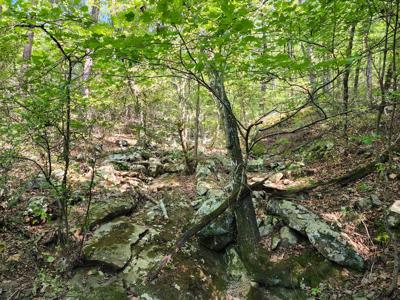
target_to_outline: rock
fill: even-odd
[[[143,282],[145,278],[149,271],[153,268],[155,264],[161,260],[166,251],[160,250],[158,246],[152,245],[134,254],[132,259],[122,273],[122,278],[131,286],[135,286],[139,280]]]
[[[388,178],[389,176],[389,179],[393,180],[397,178],[398,175],[394,173],[390,173],[392,174],[389,174]]]
[[[225,195],[225,192],[223,190],[219,189],[209,189],[207,194],[207,198],[212,199],[223,199]]]
[[[259,286],[255,287],[252,287],[247,295],[246,299],[251,300],[258,300],[262,299],[269,300],[288,300],[286,299],[295,300],[304,300],[308,299],[306,292],[300,289],[287,288],[279,287],[267,288]]]
[[[124,140],[116,140],[115,144],[116,142],[116,146],[117,145],[122,148],[128,147],[129,145],[128,141]]]
[[[162,173],[162,165],[159,159],[157,158],[150,158],[149,161],[148,171],[148,175],[152,177],[156,177]]]
[[[378,207],[382,205],[382,202],[376,194],[372,194],[370,197],[372,202],[372,205],[376,207]]]
[[[265,199],[266,193],[263,191],[253,191],[252,194],[252,199],[259,200]]]
[[[400,200],[396,200],[391,206],[389,209],[388,222],[389,226],[394,227],[400,225]]]
[[[169,173],[181,173],[185,171],[185,165],[181,163],[173,162],[171,163],[165,163],[163,166],[163,168],[164,172]]]
[[[263,171],[265,168],[265,166],[263,158],[258,158],[260,159],[249,160],[247,166],[247,171],[252,172],[256,172]]]
[[[236,250],[234,247],[229,247],[225,253],[224,258],[225,261],[227,266],[226,267],[226,272],[228,275],[229,279],[236,281],[238,281],[243,278],[246,277],[247,272],[245,267]]]
[[[27,182],[27,188],[30,189],[42,189],[47,188],[49,184],[48,183],[45,177],[41,172],[40,174],[35,177],[31,180]]]
[[[83,300],[95,300],[99,299],[104,300],[117,299],[126,300],[128,299],[127,294],[123,286],[123,281],[116,278],[110,278],[102,273],[101,271],[93,268],[89,269],[78,269],[73,277],[68,281],[67,286],[70,288],[65,298],[71,297],[71,299],[77,299],[76,296]]]
[[[280,237],[282,246],[285,246],[294,245],[298,243],[298,239],[295,232],[293,230],[286,226],[285,226],[280,229]]]
[[[199,181],[196,188],[197,194],[198,196],[202,196],[206,195],[208,191],[211,187],[207,182],[203,181]]]
[[[120,161],[127,162],[133,162],[140,161],[144,159],[141,153],[137,152],[132,152],[134,153],[118,153],[109,155],[106,161],[113,162],[122,162]]]
[[[276,274],[283,274],[290,279],[290,282],[294,285],[290,287],[287,285],[286,289],[284,282],[277,283],[279,286],[270,286],[266,288],[262,285],[258,285],[258,292],[264,292],[262,293],[253,294],[255,290],[251,290],[246,299],[280,299],[284,300],[289,299],[312,299],[306,295],[306,291],[302,290],[299,286],[318,287],[322,281],[329,279],[329,282],[333,282],[337,279],[340,280],[340,270],[335,267],[332,263],[311,249],[305,248],[301,253],[291,255],[283,260],[279,259],[275,262],[270,261],[271,267],[270,276],[274,276]]]
[[[89,228],[92,228],[97,225],[113,219],[120,216],[126,215],[132,212],[135,208],[137,204],[137,198],[132,197],[131,199],[117,198],[112,198],[102,201],[93,203],[90,211],[88,223]]]
[[[264,225],[259,228],[260,236],[260,237],[264,237],[269,235],[273,232],[274,226],[270,224],[265,224],[267,225]]]
[[[109,223],[107,223],[99,227],[94,233],[92,238],[88,241],[83,250],[84,258],[87,262],[96,263],[105,266],[114,270],[122,269],[131,258],[131,245],[137,242],[147,230],[145,227],[131,223],[129,219],[124,217],[122,217]]]
[[[269,178],[269,182],[270,181],[274,183],[278,183],[284,176],[284,174],[280,172],[274,174]]]
[[[129,170],[134,172],[143,173],[141,174],[146,174],[147,170],[145,166],[140,164],[133,164],[129,165]]]
[[[64,170],[60,169],[57,169],[53,171],[52,174],[52,175],[56,180],[61,181],[63,179],[64,175]]]
[[[202,160],[204,161],[199,161],[196,168],[196,178],[206,178],[216,171],[216,165],[214,161],[212,160]]]
[[[278,235],[274,235],[272,238],[271,243],[271,249],[274,250],[278,247],[281,241],[280,237]]]
[[[365,197],[360,199],[355,203],[355,207],[359,209],[360,210],[364,211],[369,209],[372,208],[372,201],[370,197]]]
[[[305,207],[285,200],[270,200],[267,205],[267,213],[277,215],[283,218],[289,227],[307,236],[311,244],[326,258],[340,265],[358,270],[362,270],[364,267],[364,259],[348,245],[342,238],[339,232],[334,231],[328,224],[323,221],[315,214],[306,209]]]
[[[396,200],[391,206],[389,210],[389,211],[400,215],[400,200]]]
[[[213,250],[219,251],[225,248],[229,243],[233,241],[234,237],[234,218],[232,213],[226,212],[219,217],[214,221],[199,232],[198,235],[200,238],[200,242],[206,247]],[[194,224],[203,217],[213,211],[222,203],[223,199],[219,198],[211,198],[203,203],[198,210],[195,217]]]

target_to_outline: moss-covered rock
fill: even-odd
[[[129,299],[123,286],[123,282],[117,278],[108,275],[95,268],[89,269],[78,269],[73,277],[68,282],[69,291],[67,292],[66,299],[95,300],[116,300],[114,299],[122,300]]]
[[[304,291],[299,289],[283,288],[278,287],[272,288],[267,289],[262,287],[252,287],[249,292],[247,296],[247,300],[288,300],[286,299],[295,300],[305,300],[309,299]]]
[[[97,263],[112,269],[117,270],[123,268],[131,258],[131,245],[137,242],[147,229],[145,227],[131,223],[128,219],[123,217],[103,225],[94,232],[93,236],[84,247],[83,251],[85,260],[90,263]]]
[[[303,206],[294,203],[289,201],[281,200],[272,200],[268,202],[267,208],[267,212],[282,217],[291,228],[307,236],[311,244],[326,258],[338,264],[358,270],[362,270],[364,267],[364,259],[356,252],[344,241],[339,232],[333,230],[327,223],[323,221],[315,214],[308,210]]]
[[[223,214],[199,232],[198,235],[200,238],[200,242],[205,246],[210,249],[218,251],[224,249],[227,245],[233,241],[234,237],[235,224],[233,214],[229,212],[226,212]],[[204,216],[210,213],[216,209],[220,205],[224,199],[215,196],[215,197],[209,199],[203,203],[196,213],[195,222],[199,220]]]
[[[129,199],[123,198],[112,198],[105,200],[93,203],[90,211],[88,223],[89,228],[92,228],[97,225],[113,219],[120,216],[126,215],[132,212],[135,208],[137,204],[137,196],[135,195]]]

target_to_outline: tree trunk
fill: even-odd
[[[226,95],[223,78],[220,73],[215,71],[213,75],[213,87],[217,95],[219,102],[219,108],[223,116],[225,129],[226,145],[234,165],[233,176],[233,189],[232,193],[237,195],[234,199],[240,199],[242,194],[246,192],[247,186],[247,180],[245,172],[245,165],[238,135],[238,125],[232,111],[231,105]],[[240,254],[245,264],[249,265],[253,265],[257,250],[260,237],[256,220],[255,212],[250,194],[238,203],[235,203],[235,208],[234,213],[236,218],[237,232],[237,242]]]
[[[90,55],[91,50],[90,49],[86,49],[87,56],[84,64],[83,73],[82,79],[86,84],[83,89],[83,93],[85,97],[89,97],[90,91],[89,92],[89,88],[87,85],[87,81],[89,80],[93,63],[93,61]],[[91,10],[90,14],[92,18],[95,22],[98,22],[100,9],[100,1],[96,0],[91,8]]]
[[[26,91],[27,87],[26,86],[26,80],[25,75],[28,69],[29,62],[31,58],[33,45],[34,33],[31,29],[27,34],[28,42],[24,45],[23,54],[23,63],[21,68],[20,81],[20,88],[25,91]]]
[[[197,165],[198,161],[198,156],[199,140],[200,122],[199,123],[200,113],[200,84],[198,84],[197,89],[196,102],[195,121],[195,128],[194,147],[194,164],[195,162],[194,169],[195,169]]]
[[[347,144],[348,140],[348,113],[347,113],[349,109],[349,80],[351,68],[351,63],[347,63],[343,79],[343,109],[345,113],[345,116],[343,132],[346,142]],[[348,45],[346,51],[346,57],[347,59],[351,57],[355,32],[356,24],[352,24],[350,28],[349,35]]]
[[[388,50],[389,35],[390,21],[389,12],[386,12],[386,16],[385,19],[386,23],[385,32],[385,44],[383,52],[383,56],[382,67],[379,73],[379,83],[381,94],[381,101],[378,107],[376,123],[376,133],[379,134],[381,133],[381,126],[382,118],[385,106],[386,106],[386,87],[387,87],[390,80],[389,72],[391,72],[390,66],[387,70],[388,74],[386,74],[386,66]],[[386,83],[385,80],[385,73],[386,75]]]
[[[373,102],[372,87],[372,52],[369,47],[368,38],[368,34],[365,35],[364,40],[365,47],[367,51],[367,63],[365,71],[366,81],[367,98],[371,106],[372,106]]]

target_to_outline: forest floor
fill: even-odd
[[[306,287],[309,299],[382,299],[392,280],[393,262],[393,246],[385,229],[385,213],[394,200],[398,200],[400,186],[398,170],[390,169],[380,173],[376,172],[345,186],[333,185],[316,189],[294,200],[317,214],[342,233],[355,249],[367,262],[368,268],[361,274],[339,267],[342,280],[336,284]],[[72,283],[68,281],[76,272],[76,263],[73,271],[69,267],[70,262],[65,259],[65,252],[55,245],[56,220],[39,221],[35,224],[26,209],[31,198],[40,197],[51,198],[48,190],[35,187],[37,174],[25,164],[15,170],[15,193],[12,198],[0,198],[0,299],[57,299],[61,295],[65,296]],[[155,149],[147,151],[150,157],[154,157],[173,170],[162,174],[145,175],[137,171],[111,169],[104,161],[112,153],[127,151],[118,145],[117,140],[125,140],[131,145],[135,142],[127,136],[110,136],[103,148],[104,156],[97,169],[101,173],[93,191],[94,201],[116,197],[130,197],[134,191],[138,192],[140,201],[128,216],[131,221],[149,227],[148,239],[158,245],[156,258],[166,254],[170,245],[188,225],[194,214],[193,204],[196,200],[196,176],[182,175],[182,157],[178,151]],[[215,267],[223,255],[210,259],[209,251],[199,248],[196,240],[192,240],[173,261],[173,265],[166,269],[158,280],[156,288],[163,293],[159,299],[171,299],[188,290],[199,299],[245,299],[244,289],[239,286],[226,286],[226,282],[220,279],[221,268]],[[265,172],[250,173],[249,178],[274,173],[274,184],[278,187],[289,187],[308,180],[316,181],[344,174],[355,166],[362,165],[376,156],[371,147],[356,146],[345,152],[338,147],[315,151],[314,158],[306,162],[294,159],[290,161],[277,156],[267,162]],[[84,183],[90,179],[91,172],[87,164],[80,162],[70,174],[75,189],[76,204],[71,207],[71,223],[75,233],[76,242],[70,251],[75,251],[81,238],[80,223],[87,203],[81,200],[87,196]],[[296,245],[291,247],[283,247],[274,252],[272,259],[280,260],[293,255],[302,246]],[[137,299],[139,292],[123,283],[130,299]],[[159,207],[160,200],[164,200],[168,218]],[[264,237],[263,242],[268,249],[271,244],[271,237]],[[49,203],[46,214],[55,209]],[[90,274],[92,266],[87,265],[85,271]],[[400,158],[394,155],[393,160],[397,165]],[[260,213],[264,205],[259,205],[256,212]],[[31,170],[33,175],[27,178],[27,170]],[[216,155],[212,151],[204,157]],[[397,281],[400,287],[400,276]]]

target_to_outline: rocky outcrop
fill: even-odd
[[[131,257],[131,246],[139,241],[141,237],[147,230],[145,227],[131,223],[129,219],[124,217],[122,217],[109,223],[100,226],[94,233],[92,238],[87,243],[83,249],[85,262],[99,264],[114,270],[118,270],[123,268],[127,264]]]
[[[126,215],[132,212],[135,208],[137,204],[137,196],[128,199],[120,198],[111,198],[106,200],[93,203],[91,207],[89,216],[88,225],[90,229],[97,225],[108,221],[113,219],[117,217]]]
[[[267,207],[267,212],[271,214],[276,215],[283,218],[289,227],[307,236],[311,244],[326,258],[338,264],[358,270],[362,270],[364,267],[364,259],[356,252],[344,241],[339,232],[333,230],[327,223],[323,221],[315,214],[306,209],[305,207],[285,200],[269,200]]]

